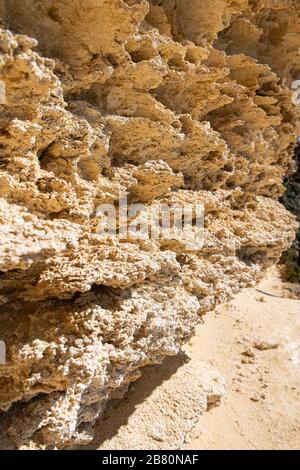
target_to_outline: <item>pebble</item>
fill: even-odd
[[[267,340],[260,340],[254,342],[254,348],[261,351],[269,350],[278,348],[279,344],[278,343]]]

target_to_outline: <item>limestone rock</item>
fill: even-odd
[[[142,366],[161,362],[165,356],[177,354],[183,342],[192,335],[203,314],[256,281],[267,267],[276,262],[294,238],[295,220],[276,199],[283,193],[283,177],[290,168],[298,117],[289,86],[299,70],[300,5],[297,0],[208,0],[205,4],[199,0],[43,0],[0,0],[0,80],[2,93],[0,123],[0,267],[0,339],[6,343],[6,363],[0,370],[0,405],[2,438],[16,448],[63,448],[91,440],[95,421],[101,415],[108,400],[139,377]],[[189,250],[179,241],[99,235],[97,209],[100,204],[116,204],[125,196],[132,202],[143,202],[147,213],[158,204],[202,204],[205,209],[204,248]]]
[[[211,366],[203,362],[195,361],[189,361],[184,355],[178,355],[178,357],[165,359],[161,366],[154,366],[143,369],[143,379],[146,384],[153,387],[152,394],[147,394],[141,382],[129,392],[129,407],[125,403],[118,407],[118,403],[113,403],[114,407],[107,410],[104,416],[105,420],[96,426],[95,439],[99,450],[116,450],[121,449],[144,450],[163,450],[180,449],[188,440],[196,424],[203,413],[220,402],[225,392],[224,380],[220,373]],[[129,416],[131,403],[136,405]],[[138,392],[142,394],[143,400],[139,400]]]

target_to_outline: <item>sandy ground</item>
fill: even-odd
[[[195,437],[183,448],[190,449],[300,449],[300,301],[285,297],[290,295],[281,281],[278,270],[273,269],[256,289],[251,289],[239,295],[227,306],[221,306],[216,313],[206,316],[204,328],[199,329],[197,336],[187,348],[188,355],[213,363],[226,378],[227,383],[225,396],[221,405],[202,415],[193,432]],[[263,347],[265,342],[275,349],[258,350],[253,346]]]
[[[204,317],[205,323],[199,326],[196,336],[185,348],[184,354],[168,359],[160,366],[146,368],[144,375],[129,391],[123,400],[114,402],[97,425],[95,439],[87,448],[98,449],[261,449],[300,449],[300,301],[281,281],[278,268],[273,268],[257,288],[247,290],[240,294],[231,302]],[[223,384],[221,376],[226,379],[225,393],[220,406],[210,408],[206,413],[207,402],[217,402],[223,393]]]

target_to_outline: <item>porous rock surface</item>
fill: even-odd
[[[192,438],[195,426],[203,414],[219,404],[225,392],[225,384],[224,377],[211,365],[201,361],[179,354],[177,356],[165,359],[160,366],[150,366],[143,369],[143,380],[132,386],[126,400],[112,401],[105,411],[102,420],[96,423],[94,441],[85,447],[86,451],[97,446],[97,450],[122,450],[126,449],[137,450],[145,449],[150,450],[179,450]],[[151,384],[151,393],[148,392]]]
[[[123,393],[129,383],[137,379],[143,366],[161,362],[165,356],[177,354],[183,342],[191,336],[202,315],[258,279],[262,272],[278,259],[294,238],[295,220],[277,200],[283,191],[282,179],[290,167],[298,120],[288,87],[299,73],[300,3],[295,0],[29,0],[0,0],[0,79],[6,100],[1,100],[0,135],[0,217],[1,221],[0,338],[6,345],[6,364],[0,367],[0,407],[3,439],[15,448],[61,448],[90,441],[94,423],[109,399]],[[149,209],[159,201],[203,203],[205,210],[205,244],[201,250],[186,250],[182,244],[155,240],[109,237],[105,239],[97,234],[97,206],[115,202],[126,195],[134,201],[142,201]]]

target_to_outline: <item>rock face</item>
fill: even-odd
[[[181,353],[175,358],[168,358],[159,366],[152,366],[143,369],[143,380],[130,390],[128,394],[128,408],[120,409],[120,404],[125,405],[124,401],[112,402],[112,406],[108,406],[103,416],[103,420],[95,425],[95,442],[87,446],[87,450],[96,443],[98,450],[122,450],[126,449],[137,450],[145,449],[150,450],[177,450],[182,448],[190,439],[193,434],[194,428],[204,412],[218,405],[224,394],[225,388],[224,379],[217,370],[203,362],[187,358]],[[148,387],[151,383],[151,393],[145,393],[144,384]]]
[[[283,196],[282,201],[286,208],[296,216],[298,223],[300,223],[300,146],[299,143],[295,150],[295,163],[296,171],[286,177],[286,191]],[[285,263],[284,276],[287,281],[299,283],[300,281],[300,226],[299,226],[296,237],[290,249],[285,252],[281,260]]]
[[[1,223],[0,338],[6,344],[6,364],[0,367],[0,405],[3,437],[15,447],[61,448],[90,441],[95,420],[102,412],[108,399],[124,391],[129,383],[137,379],[143,366],[161,362],[165,356],[177,354],[183,342],[191,336],[202,315],[258,279],[261,273],[277,259],[293,240],[296,222],[277,200],[283,191],[283,177],[290,168],[296,133],[297,114],[288,88],[299,72],[300,5],[298,0],[84,0],[0,0],[2,28],[0,34],[1,125],[0,214]],[[184,204],[199,202],[205,207],[205,244],[201,250],[185,249],[182,244],[142,238],[101,237],[97,232],[97,206],[115,203],[123,196],[144,203],[149,210],[159,201]]]

